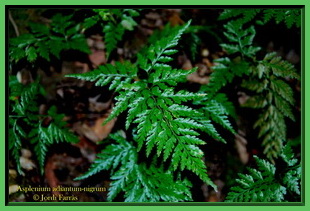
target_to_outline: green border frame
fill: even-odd
[[[192,0],[188,2],[177,0],[163,1],[165,0],[159,0],[152,2],[146,2],[139,0],[130,1],[122,0],[115,2],[107,2],[102,0],[74,1],[64,1],[60,0],[48,1],[30,0],[26,1],[18,0],[2,0],[0,4],[2,9],[0,15],[2,33],[0,34],[1,38],[1,46],[3,46],[1,53],[0,62],[3,71],[0,71],[1,77],[3,80],[0,87],[0,98],[5,100],[5,50],[5,5],[90,5],[156,5],[180,5],[189,6],[202,5],[206,7],[209,5],[249,5],[247,6],[256,5],[304,5],[304,23],[302,28],[303,32],[302,43],[303,47],[302,56],[303,65],[302,78],[302,88],[303,86],[302,103],[303,108],[302,117],[302,130],[305,132],[302,134],[303,146],[304,171],[303,176],[304,188],[303,203],[294,202],[284,203],[223,203],[219,202],[211,203],[151,203],[103,203],[82,202],[76,203],[65,202],[39,203],[10,203],[10,206],[5,206],[5,158],[5,103],[0,103],[1,114],[0,117],[0,147],[2,151],[1,161],[3,168],[0,169],[1,185],[0,198],[1,204],[1,208],[13,210],[22,208],[19,206],[26,206],[33,210],[39,210],[43,204],[45,209],[54,209],[54,206],[60,206],[66,208],[66,206],[74,206],[74,209],[85,209],[85,206],[95,206],[91,209],[104,209],[113,210],[126,209],[133,210],[145,209],[152,210],[157,209],[156,206],[160,206],[159,208],[183,210],[190,208],[186,206],[194,206],[195,209],[207,209],[211,206],[215,206],[218,209],[236,209],[240,210],[250,208],[251,210],[266,209],[280,209],[284,211],[292,209],[291,205],[296,209],[305,210],[308,204],[307,202],[309,186],[305,179],[309,172],[309,170],[305,165],[310,159],[305,155],[308,150],[306,140],[309,135],[309,131],[305,130],[305,125],[309,120],[309,115],[305,108],[309,105],[309,100],[306,95],[307,89],[305,81],[309,81],[309,77],[305,74],[306,68],[310,66],[310,61],[305,59],[306,52],[309,52],[309,46],[306,39],[309,35],[309,28],[304,28],[307,26],[309,19],[308,9],[310,4],[308,0],[296,0],[292,1],[276,0],[254,0],[250,1],[240,0],[229,1],[229,0],[214,1]]]

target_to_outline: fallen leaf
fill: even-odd
[[[103,123],[107,117],[105,116],[97,119],[96,120],[94,125],[92,126],[87,125],[89,124],[78,122],[73,125],[73,130],[77,132],[79,134],[96,143],[103,140],[104,139],[109,135],[116,121],[116,119],[114,119],[108,122],[107,124],[103,125]]]

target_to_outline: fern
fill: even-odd
[[[79,33],[80,29],[79,24],[74,23],[71,15],[65,16],[58,14],[53,17],[50,25],[41,24],[37,23],[30,23],[30,33],[27,34],[23,34],[18,37],[10,39],[9,55],[11,61],[17,62],[22,59],[26,58],[30,62],[34,62],[40,57],[48,61],[50,61],[51,54],[52,55],[58,58],[60,57],[60,53],[64,50],[72,49],[87,53],[90,53],[86,40],[83,34]]]
[[[221,46],[229,53],[227,54],[241,53],[242,56],[244,56],[252,58],[256,53],[256,52],[260,50],[260,47],[253,47],[252,45],[256,32],[254,26],[250,26],[249,28],[243,30],[243,26],[242,22],[236,21],[231,21],[229,22],[223,27],[228,31],[223,33],[228,39],[231,43],[232,44],[221,44]]]
[[[204,131],[209,129],[209,133],[216,137],[220,137],[213,129],[211,121],[204,125],[200,119],[203,119],[203,114],[184,104],[186,102],[191,102],[202,98],[202,95],[196,94],[183,90],[175,92],[174,88],[178,83],[186,80],[186,76],[196,70],[179,70],[173,69],[166,63],[173,60],[170,56],[178,51],[172,48],[177,45],[181,36],[190,23],[189,22],[183,26],[171,28],[169,35],[158,40],[146,50],[146,55],[138,54],[138,61],[137,66],[127,73],[128,80],[121,85],[117,101],[113,110],[107,121],[112,119],[128,109],[126,121],[126,129],[133,123],[137,125],[137,130],[134,132],[138,146],[138,152],[144,146],[146,146],[146,153],[148,157],[154,149],[158,157],[162,156],[164,161],[171,160],[171,166],[174,171],[187,169],[193,172],[209,185],[215,186],[206,173],[206,168],[204,162],[202,161],[203,153],[197,146],[206,143],[198,138],[198,130]],[[86,80],[97,81],[96,85],[105,85],[99,81],[106,81],[106,78],[112,76],[110,71],[114,69],[113,75],[117,80],[121,80],[116,69],[121,69],[120,63],[113,68],[109,65],[105,68],[110,69],[105,76],[101,75],[100,69],[84,74],[69,75],[69,77],[73,77]],[[213,110],[213,118],[230,128],[231,128],[224,116],[217,116],[216,110]],[[128,62],[123,65],[127,66]],[[217,105],[213,107],[216,109]]]
[[[209,97],[211,97],[218,92],[222,88],[233,81],[236,76],[240,77],[244,75],[249,75],[251,71],[251,68],[248,62],[244,61],[239,58],[234,59],[233,61],[227,57],[223,58],[221,58],[216,60],[215,59],[216,65],[212,67],[213,71],[210,77],[210,82],[206,85],[208,86],[203,86],[201,87],[201,91],[209,94]]]
[[[272,162],[280,154],[282,147],[282,143],[286,138],[286,132],[285,117],[288,117],[294,121],[294,116],[291,110],[291,106],[294,102],[293,92],[289,85],[279,78],[288,77],[298,79],[299,77],[293,65],[276,57],[274,53],[267,54],[263,61],[257,61],[255,57],[259,47],[252,47],[253,40],[255,35],[255,30],[253,25],[243,31],[244,24],[254,18],[256,13],[260,13],[260,9],[254,9],[252,10],[247,10],[243,13],[238,10],[225,10],[220,17],[220,19],[229,19],[233,17],[239,17],[240,14],[244,15],[243,19],[232,20],[225,25],[227,32],[223,32],[231,43],[220,45],[231,55],[236,57],[232,59],[224,58],[216,60],[217,64],[212,68],[214,71],[211,75],[209,84],[201,88],[201,91],[209,93],[209,99],[223,87],[232,82],[236,76],[240,77],[244,75],[250,76],[248,80],[243,80],[241,87],[245,88],[257,94],[249,98],[243,106],[258,109],[262,109],[262,112],[255,124],[254,127],[259,129],[258,138],[262,138],[262,144],[264,148],[264,152]]]
[[[18,82],[17,78],[11,76],[9,85],[10,89],[10,111],[9,122],[10,126],[9,131],[9,148],[16,163],[19,174],[23,174],[20,163],[20,152],[24,142],[30,142],[34,147],[34,151],[38,159],[41,173],[44,174],[44,162],[48,146],[55,143],[62,142],[77,142],[78,140],[76,136],[75,136],[65,127],[66,123],[62,120],[64,116],[56,113],[56,107],[51,107],[48,111],[48,115],[39,115],[38,106],[36,102],[41,89],[42,89],[38,80],[25,86]],[[48,126],[44,125],[44,121],[49,119],[52,119]]]
[[[297,28],[301,26],[301,9],[245,9],[225,9],[221,14],[218,20],[234,19],[238,21],[243,24],[247,23],[253,20],[257,20],[258,23],[265,24],[271,20],[274,19],[277,24],[284,22],[288,28],[291,28],[294,24]],[[260,16],[262,18],[259,20]]]
[[[281,60],[281,58],[276,56],[276,53],[268,53],[262,61],[260,61],[254,71],[254,75],[250,81],[244,81],[241,86],[256,93],[257,94],[252,96],[241,106],[258,109],[262,109],[262,112],[254,125],[254,128],[259,128],[259,138],[263,139],[264,152],[271,161],[278,156],[281,151],[283,141],[286,140],[286,126],[284,117],[288,117],[292,120],[295,120],[291,107],[294,103],[293,91],[287,83],[280,79],[286,77],[299,79],[299,76],[293,66],[286,61]]]
[[[136,147],[125,139],[119,131],[118,133],[110,135],[111,139],[115,140],[117,144],[111,144],[99,154],[87,173],[77,178],[78,180],[90,177],[92,175],[104,170],[111,170],[111,179],[112,181],[109,188],[108,199],[111,202],[119,193],[124,193],[125,202],[153,202],[164,201],[171,202],[191,200],[191,194],[189,190],[191,183],[186,179],[182,179],[178,177],[176,181],[175,181],[171,170],[165,170],[163,165],[158,166],[155,157],[150,164],[138,161],[138,152]]]
[[[117,47],[117,43],[122,40],[124,32],[127,30],[132,31],[137,24],[132,17],[139,16],[139,11],[132,9],[92,9],[97,14],[92,16],[85,19],[84,24],[85,29],[89,28],[96,24],[96,23],[101,22],[104,34],[104,39],[108,57],[113,50]]]
[[[294,158],[292,151],[289,145],[286,145],[283,149],[281,156],[282,160],[286,163],[286,167],[283,174],[279,174],[277,171],[276,166],[265,160],[259,158],[255,156],[254,158],[256,162],[258,167],[257,169],[249,168],[249,174],[239,174],[240,179],[236,179],[237,186],[233,187],[226,198],[226,202],[278,202],[285,201],[285,196],[289,194],[289,191],[296,194],[300,195],[300,189],[301,169],[300,164],[297,164],[298,160]]]
[[[201,87],[201,91],[208,93],[210,98],[216,93],[223,87],[232,82],[236,76],[240,77],[244,75],[249,75],[252,70],[251,63],[247,60],[254,59],[256,52],[260,50],[260,47],[252,47],[254,37],[256,33],[254,27],[252,26],[244,30],[242,28],[243,26],[241,22],[236,21],[232,21],[224,26],[228,32],[224,32],[225,35],[230,42],[231,43],[225,44],[220,45],[226,50],[228,54],[234,56],[233,59],[226,57],[218,59],[214,61],[216,65],[212,66],[213,72],[210,77],[210,81],[208,85]]]

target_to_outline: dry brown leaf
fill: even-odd
[[[116,121],[116,119],[114,119],[108,122],[107,124],[103,125],[102,125],[104,121],[107,117],[103,116],[105,117],[101,117],[96,120],[94,125],[92,126],[87,125],[89,124],[78,122],[73,125],[73,129],[79,134],[96,143],[97,142],[101,141],[107,137],[110,133]]]

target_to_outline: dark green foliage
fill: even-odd
[[[229,54],[236,56],[232,59],[222,58],[214,61],[219,63],[213,67],[214,72],[211,74],[210,83],[201,89],[208,92],[210,97],[217,92],[223,87],[232,82],[236,76],[240,77],[246,75],[250,77],[242,82],[241,87],[245,88],[252,92],[257,93],[246,101],[242,106],[256,109],[262,109],[259,119],[255,123],[254,127],[259,129],[258,138],[262,139],[262,144],[264,148],[264,152],[271,161],[277,158],[282,149],[282,144],[286,137],[286,132],[285,117],[288,117],[294,121],[294,116],[291,110],[294,100],[292,88],[279,78],[286,77],[300,79],[293,65],[286,61],[282,60],[273,53],[267,54],[263,61],[257,61],[255,57],[257,52],[260,48],[256,47],[252,47],[255,34],[254,25],[244,30],[243,31],[244,24],[254,18],[256,13],[260,13],[260,9],[244,10],[244,14],[241,10],[225,10],[220,17],[220,19],[228,19],[232,17],[238,17],[242,14],[243,18],[231,21],[224,25],[227,31],[225,35],[231,43],[221,45]]]
[[[113,75],[110,74],[113,73],[116,80],[125,79],[122,84],[119,93],[115,106],[107,121],[111,120],[122,112],[128,109],[126,124],[126,129],[134,122],[137,128],[135,132],[138,152],[145,145],[148,157],[154,149],[158,156],[163,156],[164,161],[171,160],[171,167],[174,171],[187,169],[193,172],[197,175],[206,183],[215,187],[213,183],[209,178],[206,172],[206,168],[202,159],[203,153],[198,146],[206,143],[198,137],[199,133],[197,131],[206,131],[212,136],[223,141],[212,125],[210,120],[217,122],[232,131],[231,127],[225,116],[221,106],[211,101],[206,106],[211,105],[210,108],[206,108],[204,112],[210,114],[209,119],[203,117],[203,113],[195,110],[189,106],[183,104],[190,101],[202,99],[205,95],[196,94],[183,90],[175,92],[174,88],[178,83],[186,80],[186,76],[196,70],[179,70],[173,69],[166,63],[174,59],[169,56],[177,52],[177,50],[171,49],[177,45],[182,34],[191,22],[189,22],[183,26],[171,28],[169,35],[165,36],[158,40],[147,49],[145,51],[147,55],[138,54],[138,68],[143,71],[147,77],[143,78],[139,78],[138,73],[135,68],[128,69],[127,78],[116,74],[127,72],[124,67],[119,67],[121,64],[117,64],[113,67],[109,65],[103,68],[84,74],[70,75],[68,76],[92,81],[97,80],[96,84],[100,86],[107,83],[100,83]],[[107,75],[102,75],[102,71],[106,71]],[[122,65],[129,67],[128,62]],[[124,72],[119,70],[123,68]],[[111,88],[117,88],[117,86]]]
[[[214,61],[218,64],[212,67],[213,71],[210,77],[210,81],[208,85],[201,88],[202,91],[206,91],[211,96],[216,93],[223,87],[227,85],[229,83],[231,83],[236,76],[240,77],[244,75],[248,75],[251,71],[249,63],[243,60],[239,57],[238,57],[233,60],[232,60],[227,57],[223,58],[221,58]]]
[[[212,137],[216,140],[222,141],[222,142],[226,143],[226,141],[220,136],[215,127],[211,124],[211,120],[229,131],[234,134],[235,132],[232,127],[227,117],[229,115],[234,117],[235,115],[234,107],[233,107],[232,103],[228,101],[225,94],[219,93],[221,94],[217,94],[211,98],[204,97],[203,99],[195,101],[195,104],[204,106],[199,110],[199,111],[204,114],[204,118],[198,117],[196,117],[196,120],[202,124],[206,126],[203,130]]]
[[[50,25],[43,24],[37,23],[30,23],[30,33],[20,35],[20,36],[15,38],[11,38],[10,41],[9,55],[11,61],[17,62],[25,57],[29,62],[34,62],[40,57],[49,61],[51,56],[52,55],[58,58],[60,57],[60,53],[64,50],[72,49],[80,51],[86,53],[90,53],[86,40],[83,34],[79,33],[80,31],[80,25],[74,22],[71,15],[65,16],[58,14],[52,18]]]
[[[279,175],[276,169],[276,166],[265,160],[259,158],[255,156],[254,157],[258,167],[258,169],[248,168],[249,174],[239,174],[240,179],[237,179],[236,181],[238,185],[232,188],[227,197],[225,202],[277,202],[286,201],[284,197],[290,193],[300,195],[301,166],[295,158],[289,145],[286,145],[283,150],[280,156],[286,165],[287,165],[283,173]]]
[[[227,44],[221,44],[222,47],[226,50],[228,54],[240,53],[244,57],[248,57],[253,58],[251,57],[255,56],[256,52],[260,50],[260,47],[254,47],[252,46],[255,35],[256,34],[254,26],[250,26],[249,28],[245,29],[243,29],[243,24],[239,21],[231,21],[224,25],[224,28],[228,31],[223,33],[231,43]]]
[[[290,86],[280,78],[287,78],[285,77],[299,79],[299,76],[293,66],[288,62],[283,60],[274,53],[268,53],[262,61],[259,61],[257,67],[253,71],[253,75],[251,80],[244,80],[241,86],[256,93],[256,94],[250,97],[242,106],[258,109],[262,109],[262,111],[254,125],[254,128],[258,128],[259,130],[258,138],[262,138],[262,144],[264,147],[264,152],[271,161],[276,158],[277,158],[282,149],[282,144],[285,139],[286,141],[286,126],[284,117],[287,117],[293,120],[295,119],[291,109],[294,104],[293,92]]]
[[[219,18],[220,20],[233,19],[237,19],[240,23],[244,24],[249,22],[255,19],[258,23],[265,24],[271,20],[274,19],[277,24],[284,22],[288,28],[291,28],[294,24],[297,28],[301,26],[301,9],[279,9],[273,8],[275,9],[225,9],[221,14]]]
[[[40,85],[38,80],[27,85],[23,85],[19,83],[16,77],[10,77],[9,88],[10,86],[10,111],[9,122],[10,126],[9,133],[9,148],[17,165],[17,169],[20,174],[23,174],[20,164],[20,152],[24,142],[29,142],[33,145],[36,156],[39,162],[40,169],[42,174],[44,173],[44,161],[48,146],[55,143],[62,142],[77,142],[78,140],[76,136],[75,136],[65,127],[66,123],[62,120],[64,116],[56,113],[56,107],[51,107],[48,111],[48,115],[40,115],[38,105],[36,101],[42,87]]]
[[[124,193],[125,202],[155,202],[164,201],[168,202],[187,201],[192,200],[190,191],[191,183],[186,179],[182,179],[178,176],[175,181],[172,170],[165,170],[163,165],[159,165],[155,157],[150,164],[138,160],[138,151],[136,147],[125,139],[119,131],[118,133],[110,135],[111,138],[117,142],[110,145],[99,154],[87,173],[75,179],[83,179],[95,174],[103,170],[111,170],[112,174],[111,178],[112,182],[110,185],[108,196],[108,200],[111,201],[120,193]]]
[[[228,54],[235,55],[232,59],[226,57],[215,60],[216,65],[211,68],[215,71],[211,75],[209,85],[202,87],[201,91],[206,91],[211,96],[219,91],[223,87],[232,82],[236,76],[240,77],[244,75],[249,75],[251,71],[251,65],[248,60],[244,59],[247,57],[252,59],[255,58],[256,52],[260,50],[260,47],[252,47],[254,37],[256,33],[254,27],[252,26],[244,30],[242,24],[237,21],[232,21],[223,26],[226,28],[227,32],[224,32],[225,35],[230,42],[231,43],[225,44],[220,45],[226,50]]]
[[[89,28],[98,23],[98,22],[102,24],[104,35],[104,39],[106,47],[107,55],[109,56],[113,50],[117,47],[117,43],[122,40],[124,32],[127,30],[132,31],[137,24],[133,18],[134,17],[139,15],[139,11],[132,9],[93,9],[97,14],[91,17],[85,19],[84,24],[84,28]]]

